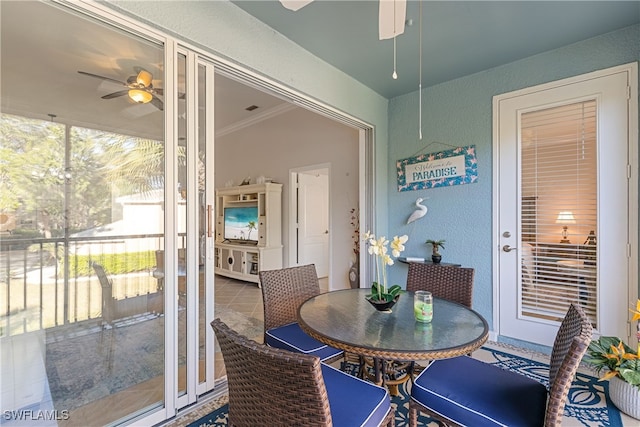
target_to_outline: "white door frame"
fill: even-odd
[[[316,170],[327,170],[329,186],[328,193],[328,204],[327,209],[329,230],[331,230],[331,167],[330,163],[319,164],[290,169],[289,174],[289,241],[288,245],[289,251],[289,266],[293,266],[298,265],[298,247],[297,230],[298,224],[296,220],[298,209],[297,186],[297,176],[299,174]],[[328,277],[331,278],[332,268],[332,240],[330,235],[328,246]]]
[[[493,280],[493,323],[494,329],[493,340],[500,334],[500,253],[502,241],[499,216],[500,208],[499,190],[500,182],[500,154],[498,148],[500,127],[499,106],[498,99],[529,94],[534,92],[552,89],[567,85],[622,72],[628,73],[628,115],[627,119],[629,126],[627,131],[629,164],[627,168],[628,172],[628,210],[627,214],[629,218],[628,230],[629,234],[627,252],[629,261],[627,274],[629,282],[627,294],[619,297],[635,304],[638,297],[638,148],[638,63],[631,63],[529,88],[494,97],[493,120],[493,146],[493,208],[494,214],[492,219],[494,256],[492,260]],[[628,328],[628,336],[622,338],[631,343],[636,342],[635,334],[630,333],[632,328]],[[630,326],[630,316],[627,321]]]

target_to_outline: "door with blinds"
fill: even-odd
[[[493,99],[496,116],[497,190],[497,252],[498,327],[500,335],[551,346],[560,323],[570,304],[577,303],[584,307],[598,334],[628,337],[628,309],[631,285],[637,289],[637,282],[630,274],[631,230],[636,229],[637,215],[631,219],[630,206],[638,201],[630,193],[629,95],[632,68],[617,68],[500,96]]]

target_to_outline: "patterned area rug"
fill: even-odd
[[[597,378],[586,373],[586,369],[581,369],[577,376],[569,393],[564,419],[562,425],[566,427],[591,426],[602,426],[619,427],[623,425],[620,413],[614,405],[608,400],[608,382],[598,382]],[[538,381],[548,387],[548,365],[539,360],[545,357],[532,354],[530,359],[506,351],[510,349],[497,345],[487,345],[474,353],[474,357],[502,368],[514,371]],[[408,414],[408,396],[410,392],[410,383],[408,382],[399,388],[399,396],[392,396],[392,403],[396,408],[396,415],[395,426],[400,427],[409,425]],[[228,417],[228,405],[225,403],[207,415],[188,425],[188,427],[211,427],[226,426]],[[421,413],[418,425],[433,427],[442,425]],[[354,364],[347,362],[343,367],[346,372],[355,373],[358,367]]]

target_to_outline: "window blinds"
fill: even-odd
[[[548,319],[559,320],[564,316],[571,302],[579,302],[595,323],[597,310],[597,246],[596,242],[597,218],[597,178],[596,101],[591,100],[521,114],[521,233],[522,237],[520,306],[522,315]]]

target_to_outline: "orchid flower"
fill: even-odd
[[[391,243],[392,252],[393,256],[397,258],[400,254],[405,248],[403,244],[407,242],[408,238],[408,235],[404,235],[400,237],[394,236],[393,240]]]
[[[368,230],[363,236],[364,241],[368,244],[368,253],[375,256],[375,260],[376,288],[381,292],[380,298],[393,298],[388,295],[387,282],[387,277],[386,266],[390,266],[394,264],[393,257],[398,257],[405,248],[404,243],[408,241],[408,236],[404,235],[400,237],[394,236],[392,243],[385,236],[377,237]],[[399,286],[395,286],[391,289],[395,292],[399,291],[393,288],[400,288]],[[391,248],[391,254],[389,254],[389,245]]]

